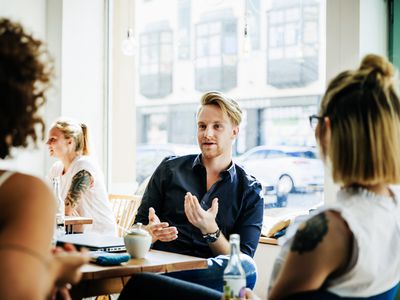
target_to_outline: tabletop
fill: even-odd
[[[96,296],[105,294],[120,293],[123,287],[133,274],[143,272],[164,273],[187,270],[200,269],[207,268],[207,259],[156,250],[150,250],[144,259],[130,259],[127,263],[117,266],[101,266],[93,264],[84,265],[81,269],[82,273],[82,278],[81,282],[72,288],[71,293],[73,299],[81,299],[84,297]]]
[[[74,216],[65,216],[65,220],[66,234],[76,233],[83,232],[83,225],[87,224],[91,224],[93,223],[93,219],[88,217]]]
[[[65,216],[65,225],[78,225],[87,224],[91,224],[93,223],[93,219],[88,217],[72,216]]]

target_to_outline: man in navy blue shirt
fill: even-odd
[[[260,183],[232,161],[232,144],[238,135],[242,112],[235,101],[218,92],[207,92],[202,98],[197,117],[197,136],[201,154],[166,158],[158,167],[149,182],[145,192],[135,222],[145,223],[153,239],[153,249],[161,250],[209,258],[209,268],[206,272],[178,272],[174,276],[222,290],[222,273],[229,257],[230,247],[228,240],[230,233],[240,233],[240,251],[248,256],[243,256],[249,287],[254,287],[256,274],[254,264],[250,257],[254,256],[260,235],[263,217],[263,199],[261,195],[262,189]],[[212,272],[216,279],[210,278]]]

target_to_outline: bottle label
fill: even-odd
[[[229,300],[234,299],[234,300],[239,299],[244,299],[245,296],[246,280],[245,278],[224,278],[224,298],[225,300]]]

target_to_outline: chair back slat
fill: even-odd
[[[124,236],[124,231],[128,229],[133,225],[136,214],[141,202],[142,197],[137,195],[124,195],[110,194],[109,199],[112,205],[113,211],[116,219],[117,227],[118,225],[117,232],[118,236]]]

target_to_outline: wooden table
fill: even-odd
[[[93,219],[92,218],[76,216],[65,216],[65,222],[66,234],[69,234],[78,232],[82,232],[82,225],[87,224],[91,224],[93,223]],[[76,231],[74,228],[74,227],[77,229]]]
[[[207,259],[161,251],[155,250],[151,250],[144,259],[132,259],[123,265],[117,266],[100,266],[93,264],[89,264],[82,267],[82,279],[80,283],[72,288],[71,295],[73,299],[81,299],[84,297],[96,296],[106,294],[119,293],[133,274],[142,272],[165,273],[169,272],[207,268]]]
[[[278,245],[278,239],[265,237],[263,236],[261,236],[259,240],[260,243],[267,244]]]

